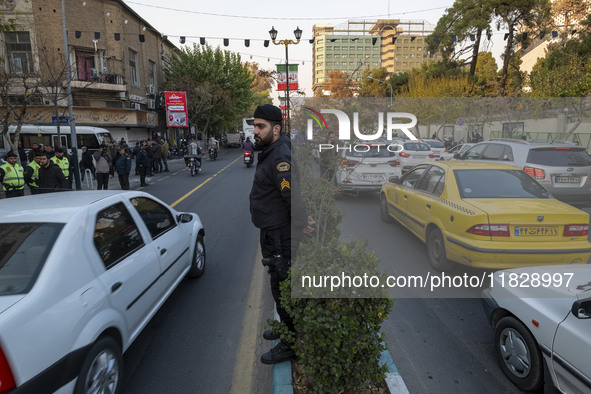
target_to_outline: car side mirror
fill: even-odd
[[[462,155],[458,152],[456,152],[453,157],[455,159],[461,159],[459,160],[463,159]]]
[[[193,220],[193,216],[191,214],[185,213],[181,213],[183,214],[179,214],[177,217],[178,222],[183,223],[188,223],[192,221]]]
[[[571,311],[576,318],[581,319],[591,319],[591,298],[582,300],[578,300],[573,303]]]
[[[397,184],[401,183],[400,182],[400,177],[398,176],[392,176],[389,178],[389,182]]]

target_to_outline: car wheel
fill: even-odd
[[[383,222],[387,223],[391,223],[394,221],[393,220],[388,211],[388,202],[386,197],[383,193],[380,196],[380,217]]]
[[[91,348],[84,362],[74,390],[76,394],[99,393],[109,393],[116,394],[120,389],[122,378],[123,367],[120,347],[116,340],[110,337],[102,337]]]
[[[203,237],[200,233],[197,237],[195,246],[195,250],[193,256],[190,271],[189,269],[188,276],[191,278],[196,278],[202,276],[204,272],[206,261],[206,254]]]
[[[429,261],[432,267],[438,272],[449,271],[453,268],[453,264],[447,259],[446,255],[444,239],[442,234],[440,230],[435,226],[428,234],[427,239],[427,249]]]
[[[512,316],[508,316],[501,319],[495,327],[495,351],[498,362],[503,373],[519,388],[526,391],[535,391],[541,388],[543,384],[543,362],[541,353],[533,336],[525,326],[518,320]]]

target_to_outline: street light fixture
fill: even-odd
[[[391,91],[390,100],[390,106],[392,106],[393,102],[393,90],[392,85],[388,82],[382,80],[376,79],[370,76],[368,76],[368,78],[373,80],[379,82],[386,84],[390,87],[390,93]]]
[[[284,40],[276,41],[277,36],[278,32],[273,26],[269,33],[272,40],[273,44],[278,45],[284,45],[286,53],[286,118],[287,134],[290,135],[290,111],[289,88],[289,81],[290,83],[289,74],[288,47],[291,44],[295,45],[299,44],[302,34],[302,30],[297,27],[294,31],[294,35],[297,41],[289,40]]]

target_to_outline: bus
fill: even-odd
[[[20,135],[20,141],[24,149],[29,150],[34,142],[44,146],[49,145],[55,147],[58,145],[58,137],[61,142],[61,146],[67,148],[70,153],[72,145],[70,126],[66,125],[60,126],[60,133],[59,138],[57,131],[57,126],[22,125]],[[87,126],[76,126],[77,147],[79,150],[82,146],[86,146],[90,152],[98,151],[100,144],[108,144],[115,141],[110,132],[103,128]],[[5,151],[10,150],[10,143],[1,137],[0,141]],[[15,126],[9,126],[9,134],[14,141]]]
[[[250,137],[250,139],[254,144],[254,118],[243,118],[243,123],[242,130],[244,135],[244,139],[245,141],[247,137]]]

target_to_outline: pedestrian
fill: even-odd
[[[29,163],[33,163],[34,159],[35,153],[40,154],[41,154],[43,150],[37,142],[33,142],[32,145],[31,149],[28,153],[27,155],[28,161]]]
[[[153,154],[152,141],[148,140],[146,145],[145,146],[145,150],[150,161],[149,165],[146,169],[146,175],[147,177],[151,177],[153,172]]]
[[[19,142],[18,145],[18,152],[20,159],[21,163],[21,166],[25,167],[28,163],[29,162],[27,154],[24,149],[21,142]]]
[[[117,153],[117,149],[116,144],[114,141],[110,141],[108,146],[108,150],[107,151],[111,158],[111,160],[114,158]],[[111,161],[110,165],[109,174],[113,177],[114,177],[115,169],[113,162]]]
[[[169,146],[165,138],[163,138],[161,139],[162,145],[161,143],[162,151],[162,159],[164,166],[164,172],[169,172],[167,161],[169,153]]]
[[[140,142],[136,142],[136,143],[133,149],[132,150],[132,156],[135,161],[135,173],[136,177],[140,173],[138,164],[137,160],[137,156],[141,149],[140,144]]]
[[[153,155],[153,167],[154,173],[161,173],[163,168],[162,165],[162,149],[161,145],[156,141],[158,140],[154,140],[152,143]]]
[[[96,179],[95,172],[95,166],[93,161],[93,157],[92,155],[86,146],[82,146],[80,151],[82,151],[80,164],[81,180],[84,181],[86,172],[86,170],[90,170],[91,175],[93,180]]]
[[[149,186],[146,182],[146,176],[148,169],[151,164],[151,162],[148,156],[147,150],[146,150],[148,146],[147,142],[142,144],[138,153],[136,157],[136,166],[139,166],[140,187]]]
[[[114,165],[117,172],[120,185],[122,190],[130,190],[129,179],[129,175],[131,171],[132,161],[131,156],[126,150],[124,146],[120,146],[116,157],[114,161]]]
[[[41,166],[41,157],[42,153],[36,151],[32,161],[25,167],[24,172],[24,176],[25,182],[28,186],[32,194],[40,194],[39,187],[39,170]]]
[[[66,154],[66,149],[63,147],[59,147],[55,149],[55,155],[50,160],[59,167],[60,167],[69,185],[70,190],[72,187],[72,181],[73,167],[72,162]]]
[[[96,170],[97,190],[107,190],[108,188],[109,177],[112,166],[112,158],[108,151],[107,145],[103,144],[99,147],[99,150],[93,153],[93,157],[96,163]]]
[[[10,151],[6,156],[7,162],[0,166],[0,183],[2,186],[7,198],[24,196],[24,187],[25,183],[24,174],[24,169],[21,165],[17,163],[18,159],[18,154],[12,151]]]
[[[50,160],[55,154],[54,149],[51,145],[45,145],[43,148],[43,150],[46,154],[47,152],[47,156]]]
[[[253,224],[260,229],[260,242],[264,265],[269,266],[271,292],[275,301],[278,314],[282,321],[291,332],[295,332],[293,320],[281,303],[280,283],[288,278],[288,270],[293,258],[292,249],[297,251],[303,232],[312,233],[314,221],[308,216],[300,193],[297,166],[292,159],[291,142],[288,137],[281,133],[282,125],[282,114],[279,108],[269,104],[256,107],[254,114],[254,135],[257,145],[265,149],[259,153],[253,185],[250,195],[250,210]],[[275,347],[261,356],[261,361],[266,364],[273,364],[290,359],[295,355],[290,344],[281,340]],[[263,338],[269,340],[279,339],[279,335],[271,330],[263,332]]]
[[[60,167],[59,167],[51,161],[49,152],[43,152],[40,157],[39,180],[39,193],[48,193],[69,190],[69,185]]]

